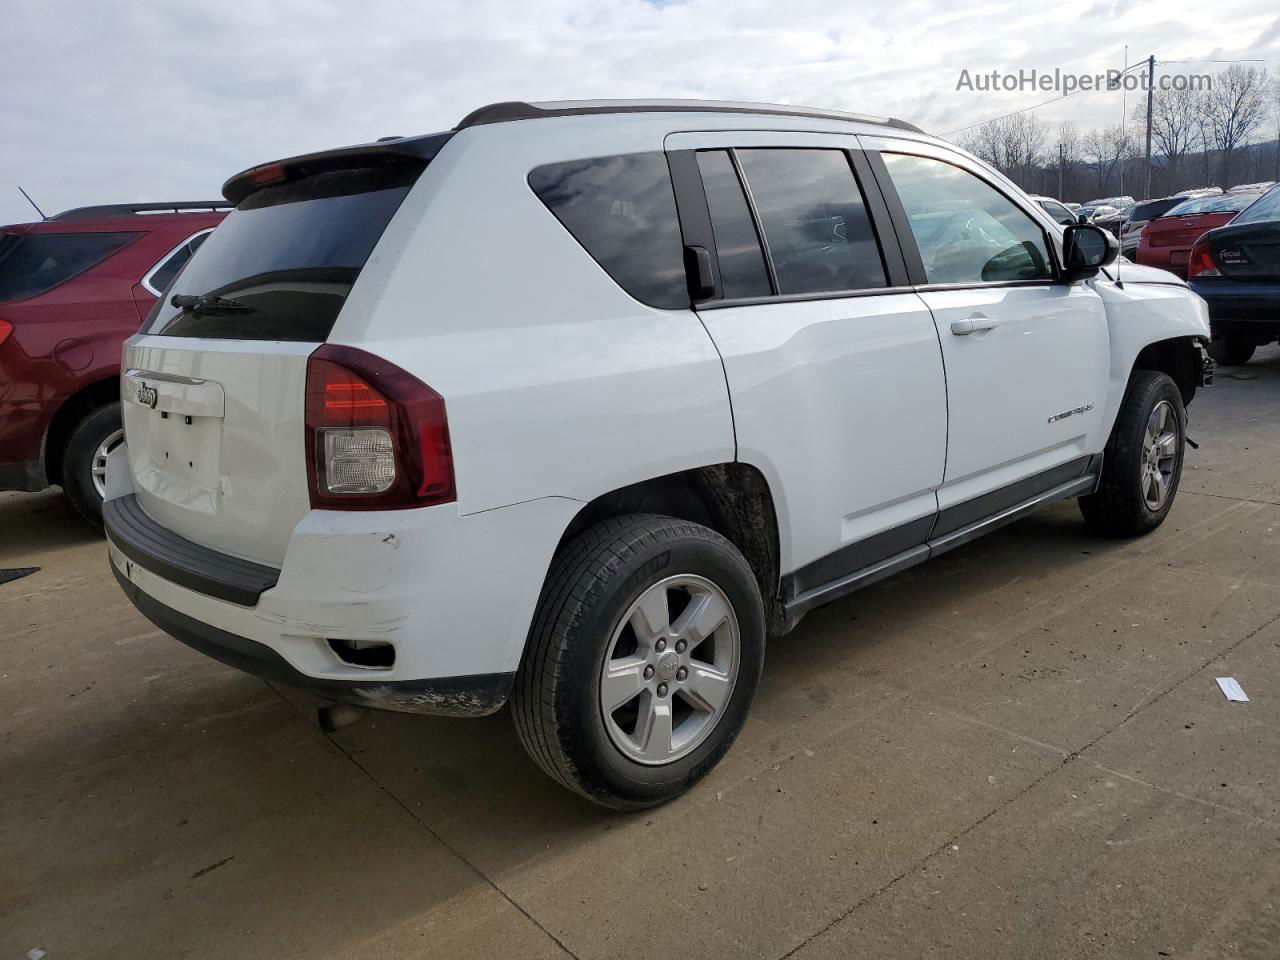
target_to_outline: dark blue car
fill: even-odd
[[[1257,347],[1280,339],[1280,185],[1261,196],[1226,225],[1209,231],[1196,242],[1189,256],[1188,275],[1190,287],[1208,302],[1212,328],[1211,355],[1220,363],[1234,365],[1247,363]]]

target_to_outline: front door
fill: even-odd
[[[949,435],[945,481],[938,495],[942,517],[936,534],[946,532],[948,509],[983,496],[976,510],[952,511],[971,522],[1082,475],[1090,453],[1101,449],[1105,439],[1103,418],[1109,380],[1109,335],[1104,307],[1091,282],[1066,283],[1059,280],[1053,239],[1042,220],[968,166],[965,157],[886,138],[878,141],[882,163],[874,168],[888,179],[909,225],[904,240],[909,261],[918,253],[918,292],[933,314],[945,363],[949,412]]]

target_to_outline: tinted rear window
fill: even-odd
[[[724,298],[771,296],[772,290],[758,235],[737,174],[727,151],[698,152],[697,159],[702,178],[713,231]]]
[[[85,271],[115,253],[140,234],[131,232],[114,233],[70,233],[66,234],[34,233],[19,235],[0,235],[0,302],[22,299],[43,293]]]
[[[149,333],[169,336],[319,342],[327,338],[351,289],[390,220],[424,167],[416,163],[325,173],[258,190],[241,202],[203,243],[156,306],[146,326]],[[226,298],[238,304],[240,309],[178,309],[170,303],[173,295]]]
[[[683,260],[683,248],[669,169],[664,154],[654,152],[587,159],[545,165],[534,169],[527,178],[531,188],[575,239],[623,289],[636,299],[658,308],[677,309],[690,306]]]
[[[1149,220],[1159,217],[1182,201],[1177,198],[1167,198],[1138,204],[1134,206],[1129,215],[1129,219],[1134,221]]]
[[[781,294],[797,294],[885,287],[886,277],[879,247],[847,156],[842,151],[831,149],[748,149],[738,151],[739,161],[756,206]]]

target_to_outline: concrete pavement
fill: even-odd
[[[51,960],[64,958],[469,957],[1032,958],[1280,957],[1280,350],[1270,347],[1245,368],[1230,368],[1192,405],[1191,450],[1175,510],[1160,531],[1139,541],[1101,542],[1086,535],[1074,504],[1064,504],[810,615],[793,635],[773,643],[752,718],[726,761],[684,799],[645,814],[621,816],[594,809],[546,780],[524,756],[505,715],[469,721],[378,714],[329,738],[314,725],[315,701],[208,661],[152,628],[127,603],[107,572],[103,546],[55,495],[0,495],[0,567],[40,566],[39,573],[0,586],[0,960],[41,947]],[[1237,676],[1252,702],[1228,704],[1213,682],[1217,675]]]

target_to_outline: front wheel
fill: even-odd
[[[654,515],[627,515],[597,523],[562,548],[552,563],[511,699],[517,733],[531,756],[551,777],[598,804],[617,809],[640,809],[669,800],[687,789],[722,759],[743,725],[760,676],[764,653],[764,615],[759,589],[750,566],[728,540],[708,528],[686,521]]]
[[[124,441],[120,403],[114,402],[97,408],[85,416],[70,434],[64,453],[62,467],[62,486],[67,497],[86,520],[97,526],[102,525],[102,506],[105,495],[106,462],[109,454]]]
[[[1166,374],[1153,371],[1135,371],[1131,378],[1104,455],[1102,474],[1097,492],[1079,499],[1080,510],[1093,532],[1112,537],[1129,537],[1147,533],[1160,525],[1170,510],[1177,491],[1184,457],[1186,416],[1181,394],[1173,380]]]

